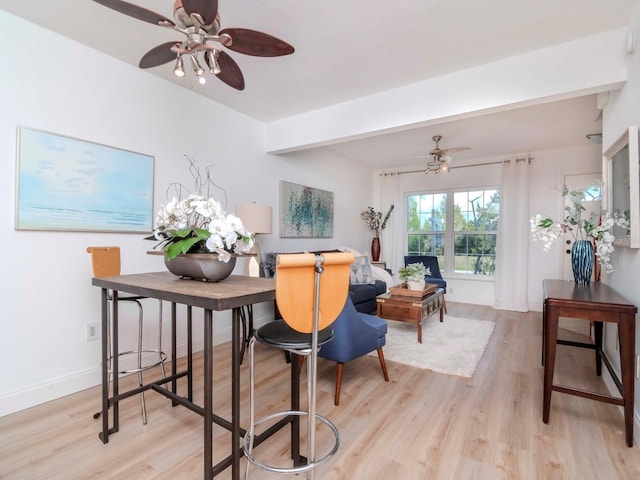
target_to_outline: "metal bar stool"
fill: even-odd
[[[354,260],[353,253],[326,253],[321,255],[307,254],[278,255],[276,270],[276,302],[283,319],[268,323],[257,330],[249,345],[249,378],[250,426],[244,437],[244,453],[248,460],[245,476],[248,480],[250,464],[275,473],[292,474],[306,473],[308,479],[315,479],[315,468],[335,454],[340,444],[339,433],[335,425],[325,417],[316,413],[317,353],[321,345],[333,339],[333,332],[330,326],[335,320],[344,306],[348,290],[350,265]],[[255,416],[255,341],[298,355],[308,356],[307,367],[308,411],[292,410],[274,413],[256,421]],[[307,464],[290,467],[273,466],[257,459],[253,454],[254,439],[256,435],[256,427],[279,417],[298,417],[307,416]],[[323,423],[331,430],[335,438],[333,448],[321,458],[315,459],[316,421]]]
[[[164,365],[168,357],[162,349],[162,301],[159,302],[159,311],[157,345],[156,349],[144,349],[143,344],[143,308],[140,300],[147,298],[143,296],[124,296],[118,295],[117,301],[137,304],[138,310],[138,330],[137,347],[133,350],[119,352],[118,358],[135,356],[135,363],[134,367],[121,369],[118,374],[126,374],[137,373],[139,386],[143,386],[142,372],[160,365],[163,378],[167,378]],[[120,248],[116,246],[100,246],[98,247],[87,247],[87,252],[91,254],[93,275],[97,277],[115,276],[120,275],[121,267]],[[111,348],[111,324],[110,309],[107,309],[108,318],[107,329],[107,346],[109,366],[107,371],[113,376],[113,368]],[[143,425],[147,423],[147,418],[144,392],[140,393]],[[108,292],[108,301],[113,303],[113,293]],[[151,359],[143,360],[143,354],[151,354]],[[93,415],[97,419],[100,415],[100,411]]]

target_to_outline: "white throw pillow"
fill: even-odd
[[[368,257],[365,253],[365,255],[357,256],[354,261],[351,265],[350,276],[350,283],[355,285],[360,284],[371,284],[375,283],[375,279],[371,276],[371,265]]]

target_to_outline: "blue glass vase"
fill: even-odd
[[[575,283],[579,285],[589,285],[592,275],[594,264],[594,248],[592,243],[587,240],[579,240],[574,242],[571,252],[571,262]]]

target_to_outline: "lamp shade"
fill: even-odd
[[[272,233],[272,206],[261,205],[254,203],[249,204],[240,204],[235,206],[235,215],[241,219],[248,230],[256,234],[268,234]]]

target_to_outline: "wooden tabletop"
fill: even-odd
[[[608,286],[600,282],[593,282],[589,285],[579,285],[574,282],[562,280],[551,280],[547,279],[543,281],[543,286],[545,303],[549,306],[556,304],[566,307],[574,307],[584,309],[607,310],[619,312],[623,311],[630,312],[628,311],[636,312],[637,308],[623,297],[618,294]]]
[[[181,279],[168,272],[158,272],[102,277],[94,277],[91,284],[95,286],[157,299],[219,311],[226,310],[251,304],[259,303],[275,299],[275,280],[270,278],[262,278],[239,275],[233,275],[219,282],[205,282],[197,280]]]

